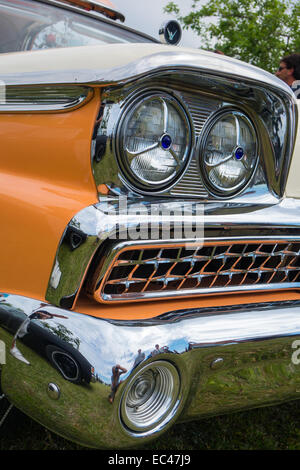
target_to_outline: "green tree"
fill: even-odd
[[[80,343],[80,339],[76,337],[74,337],[72,332],[65,327],[65,326],[60,324],[58,325],[53,326],[51,325],[47,322],[43,322],[42,326],[53,332],[55,335],[65,342],[71,344],[74,348],[79,349]]]
[[[183,17],[177,4],[173,2],[168,3],[164,11],[175,14],[185,29],[190,28],[198,34],[201,41],[201,48],[217,49],[229,56],[248,62],[272,72],[277,67],[281,56],[300,51],[300,0],[207,0],[203,5],[203,0],[193,0],[190,13]]]

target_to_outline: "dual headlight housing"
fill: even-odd
[[[248,116],[244,112],[233,109],[226,108],[214,114],[205,125],[196,143],[195,142],[193,123],[188,111],[182,102],[177,98],[163,91],[153,91],[137,97],[130,101],[123,113],[118,125],[116,135],[116,153],[120,167],[127,183],[131,188],[144,193],[159,193],[168,189],[178,182],[188,166],[194,152],[198,162],[199,176],[211,194],[220,197],[226,197],[234,195],[242,190],[249,182],[254,172],[258,162],[258,146],[257,135],[253,124]]]

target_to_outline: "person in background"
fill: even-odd
[[[280,61],[280,63],[275,75],[289,85],[293,91],[297,99],[300,99],[300,53],[295,53],[288,56],[283,57]]]

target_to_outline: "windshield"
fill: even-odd
[[[0,0],[0,52],[13,52],[23,50],[31,50],[89,45],[121,43],[136,42],[151,42],[151,39],[146,38],[139,34],[116,25],[87,16],[87,14],[74,12],[61,7],[32,0],[10,0],[6,1]]]

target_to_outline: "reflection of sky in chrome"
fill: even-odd
[[[155,343],[161,347],[168,346],[170,350],[174,350],[180,353],[184,352],[190,343],[212,344],[245,340],[252,338],[262,338],[270,335],[289,334],[299,329],[300,325],[292,309],[280,309],[273,311],[252,311],[240,313],[229,313],[225,315],[214,315],[191,318],[178,322],[147,326],[118,326],[104,320],[48,306],[49,313],[65,314],[70,319],[55,319],[46,321],[53,326],[63,324],[76,337],[80,338],[80,351],[92,365],[100,378],[108,384],[110,380],[112,366],[119,364],[130,372],[139,348],[144,352],[146,357],[155,349]],[[10,296],[11,303],[24,305],[24,299]],[[37,309],[40,304],[36,301]]]
[[[175,332],[172,329],[168,332],[166,327],[156,326],[135,328],[122,326],[123,327],[114,326],[108,322],[95,319],[72,313],[72,320],[56,319],[51,319],[51,326],[62,324],[67,328],[71,329],[74,337],[85,338],[85,341],[81,341],[79,350],[91,364],[100,378],[109,384],[113,366],[119,364],[130,372],[132,368],[139,349],[144,353],[146,358],[155,348],[156,343],[161,347],[168,346],[171,351],[183,352],[188,345],[188,338],[178,340],[178,327]],[[50,320],[46,321],[50,324]]]
[[[68,316],[68,319],[53,318],[45,322],[54,327],[60,324],[64,325],[72,334],[73,338],[79,337],[80,341],[79,351],[90,363],[94,368],[100,379],[109,384],[113,365],[119,364],[130,372],[132,368],[139,349],[148,357],[158,343],[159,347],[168,346],[170,351],[181,353],[185,352],[191,342],[199,346],[233,343],[239,341],[269,337],[273,335],[282,336],[293,334],[300,331],[299,313],[300,307],[256,310],[251,310],[242,312],[200,316],[193,318],[186,318],[182,321],[161,323],[157,325],[141,326],[121,326],[112,324],[108,321],[54,307],[45,307],[40,302],[13,295],[9,295],[0,300],[23,310],[28,314],[42,307],[50,313]],[[125,373],[122,377],[126,377]]]
[[[104,320],[84,316],[72,312],[72,318],[68,326],[69,320],[53,320],[53,323],[61,323],[70,328],[74,335],[86,340],[80,344],[80,351],[95,368],[96,372],[106,383],[110,382],[112,366],[119,364],[130,372],[139,348],[145,353],[146,357],[154,350],[157,343],[160,347],[168,346],[171,351],[175,350],[179,353],[185,352],[190,343],[213,344],[225,342],[229,344],[237,340],[246,340],[253,337],[262,338],[271,335],[288,334],[300,328],[300,323],[289,309],[279,309],[275,311],[248,312],[192,318],[183,321],[143,327],[121,326],[114,325]]]

